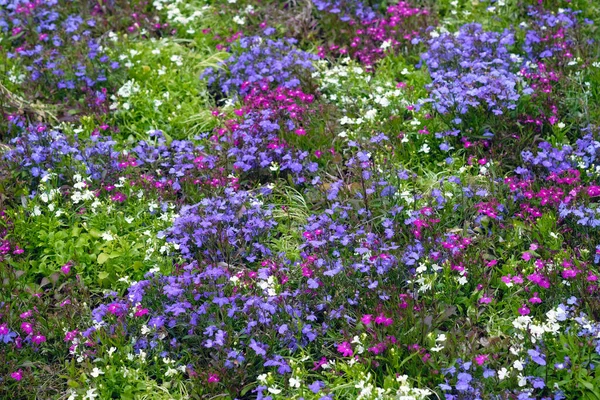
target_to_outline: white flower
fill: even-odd
[[[83,398],[83,400],[92,400],[98,397],[98,394],[95,393],[97,389],[93,388],[92,388],[88,390],[87,390],[86,394]]]
[[[504,367],[498,371],[498,376],[500,380],[504,380],[508,374],[508,370]]]
[[[275,394],[279,394],[283,391],[280,389],[269,387],[268,390],[270,393]]]
[[[170,60],[178,66],[183,66],[182,57],[178,55],[174,55],[170,57]]]
[[[111,357],[113,353],[117,350],[116,347],[111,347],[107,352],[109,357]]]
[[[436,345],[436,346],[430,349],[433,352],[438,352],[444,349],[444,346],[442,345]]]
[[[373,109],[371,109],[367,111],[364,116],[365,119],[370,121],[374,119],[377,113],[377,110]]]
[[[233,18],[233,22],[234,22],[239,25],[244,25],[245,21],[245,19],[244,17],[236,16],[234,17]]]
[[[104,374],[104,372],[96,367],[95,366],[91,373],[89,374],[93,377],[96,378],[100,375]]]
[[[136,93],[140,91],[139,85],[133,80],[128,80],[117,92],[117,94],[121,97],[127,98]]]
[[[171,369],[170,365],[165,373],[165,376],[169,377],[170,376],[177,375],[179,373],[176,369],[172,368]]]
[[[299,388],[301,384],[301,381],[298,379],[294,377],[290,377],[292,378],[289,378],[289,383],[291,387],[295,388]]]
[[[262,383],[266,383],[267,379],[267,374],[262,374],[257,377],[257,380]]]
[[[106,241],[110,241],[114,240],[114,236],[109,232],[107,231],[102,234],[102,238]]]
[[[521,361],[520,360],[516,360],[513,364],[513,367],[518,370],[521,371],[522,371],[524,367]]]

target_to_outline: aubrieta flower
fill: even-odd
[[[472,23],[461,26],[457,34],[443,33],[428,41],[428,51],[421,56],[428,68],[433,82],[426,86],[431,96],[423,102],[431,102],[439,113],[444,114],[455,112],[460,115],[466,113],[471,109],[481,107],[498,115],[503,114],[505,110],[516,108],[516,101],[520,98],[518,77],[514,71],[516,65],[509,50],[514,43],[514,34],[508,31],[500,33],[484,31],[480,24]]]
[[[45,336],[40,334],[35,334],[37,335],[33,335],[31,339],[33,343],[38,344],[40,344],[46,342],[46,338]]]
[[[233,55],[221,65],[224,69],[215,70],[209,67],[202,76],[208,78],[209,85],[216,84],[224,94],[247,94],[253,83],[266,82],[270,86],[283,86],[288,89],[298,87],[302,76],[313,69],[312,61],[318,58],[314,55],[294,48],[296,42],[294,39],[274,40],[257,36],[241,38],[238,47]]]
[[[11,378],[17,381],[19,381],[22,379],[23,375],[23,371],[20,369],[10,374]]]
[[[353,351],[351,346],[349,342],[343,342],[337,345],[337,347],[338,352],[339,352],[345,357],[349,357],[353,355]]]

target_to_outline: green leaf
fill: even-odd
[[[104,253],[100,253],[97,258],[97,262],[102,265],[103,264],[110,258],[111,258],[109,254]]]
[[[94,228],[93,228],[89,230],[89,234],[94,238],[100,238],[102,236],[102,232]]]
[[[100,284],[101,286],[105,280],[106,281],[109,277],[110,275],[109,273],[105,271],[102,271],[98,273],[98,280]]]
[[[67,385],[70,387],[75,388],[79,388],[80,386],[81,385],[77,382],[73,380],[69,379],[67,382]]]

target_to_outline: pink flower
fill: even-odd
[[[386,347],[385,343],[379,343],[374,346],[369,348],[368,350],[374,354],[376,355],[381,353],[385,351],[387,346]]]
[[[69,262],[68,262],[61,267],[61,272],[62,270],[63,274],[68,275],[70,272],[72,264]]]
[[[125,201],[127,199],[126,195],[120,192],[118,192],[111,196],[111,200],[117,202],[121,203]]]
[[[144,315],[148,314],[149,310],[146,308],[142,308],[138,307],[138,308],[134,315],[137,317],[140,317]]]
[[[530,314],[530,310],[524,303],[518,310],[519,314],[523,316]]]
[[[220,380],[217,374],[210,374],[208,378],[208,383],[216,383],[220,381]]]
[[[529,261],[531,258],[531,254],[528,252],[524,252],[522,255],[522,259],[526,261]]]
[[[117,303],[111,303],[108,307],[108,312],[114,315],[119,316],[125,314],[126,310],[125,306],[121,304]]]
[[[337,350],[345,357],[349,357],[353,355],[353,351],[351,346],[350,343],[346,342],[343,342],[337,346]]]
[[[530,303],[535,304],[537,303],[538,304],[542,302],[541,298],[538,297],[538,292],[535,292],[533,298],[532,296],[529,300]]]
[[[589,186],[587,189],[587,194],[591,197],[595,197],[600,196],[600,186]]]
[[[295,133],[300,136],[302,136],[306,135],[306,133],[305,129],[301,128],[299,128],[295,130]]]
[[[375,318],[375,323],[379,325],[389,326],[390,325],[393,323],[393,319],[389,318],[388,318],[382,313]]]
[[[317,370],[324,365],[327,364],[328,360],[324,357],[323,357],[317,362],[313,362],[314,368],[312,369],[313,371]]]
[[[74,330],[72,331],[68,331],[65,335],[64,341],[66,342],[70,342],[74,340],[77,336],[78,332],[78,330]]]
[[[46,342],[46,337],[40,334],[38,334],[33,336],[32,341],[36,344],[40,344],[44,342]]]
[[[562,271],[562,277],[566,279],[575,278],[577,275],[577,271],[573,269],[566,269]]]
[[[23,373],[21,369],[18,369],[20,370],[11,373],[10,376],[14,379],[18,381],[20,381],[22,379]]]
[[[29,335],[30,334],[33,332],[33,326],[31,323],[25,322],[21,324],[21,330],[27,334]]]
[[[363,324],[368,325],[372,322],[372,315],[368,314],[366,314],[362,316],[361,321]]]
[[[481,366],[482,365],[489,359],[489,356],[486,354],[483,354],[476,356],[475,359],[474,359],[477,364]]]
[[[492,300],[493,299],[486,295],[479,299],[479,303],[482,304],[487,304],[491,303]]]
[[[63,307],[67,305],[71,304],[71,303],[70,299],[67,299],[63,301],[59,304],[61,308],[62,307]]]
[[[32,314],[32,310],[29,310],[25,312],[21,314],[20,313],[20,318],[24,319],[29,318]]]

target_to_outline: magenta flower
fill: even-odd
[[[393,323],[393,319],[389,318],[388,318],[382,313],[375,318],[375,323],[379,325],[389,326],[390,325]]]
[[[29,335],[30,334],[33,332],[33,326],[31,323],[25,322],[21,324],[21,330],[27,334]]]
[[[324,357],[323,357],[317,362],[313,362],[314,368],[312,369],[313,371],[317,370],[324,365],[327,364],[328,360]]]
[[[537,303],[538,304],[542,302],[541,298],[538,297],[538,292],[535,292],[533,298],[532,296],[529,300],[530,303],[535,304]]]
[[[16,371],[11,373],[10,376],[14,379],[18,381],[20,381],[22,379],[23,375],[23,373],[21,369],[20,369]]]
[[[72,264],[69,262],[68,262],[61,267],[61,272],[62,270],[63,274],[68,275],[70,272]]]
[[[524,303],[518,310],[519,314],[523,316],[530,314],[530,310]]]
[[[32,341],[36,344],[40,344],[44,342],[46,342],[46,337],[40,334],[38,334],[33,336]]]
[[[492,298],[486,295],[479,299],[479,303],[482,304],[487,304],[491,303],[492,299]]]
[[[477,364],[481,366],[482,365],[489,359],[489,356],[486,354],[481,354],[477,356],[476,355],[475,359],[474,359]]]
[[[349,357],[353,355],[353,351],[351,346],[350,343],[346,342],[343,342],[337,346],[337,350],[345,357]]]
[[[220,380],[217,374],[210,374],[208,378],[208,383],[216,383],[220,381]]]
[[[140,317],[145,315],[148,314],[149,310],[146,308],[139,308],[138,306],[138,308],[134,315],[137,317]]]
[[[78,330],[74,330],[72,331],[68,331],[65,335],[64,341],[66,342],[70,342],[74,340],[77,336],[78,332],[79,334]]]
[[[117,202],[121,203],[125,201],[127,199],[126,195],[120,192],[118,192],[111,196],[111,200]]]
[[[366,314],[362,316],[361,321],[363,324],[368,325],[372,322],[372,315],[368,314]]]

